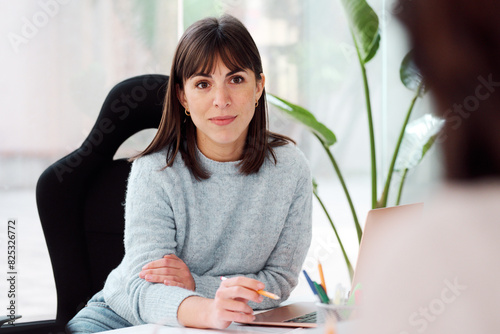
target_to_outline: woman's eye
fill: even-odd
[[[243,82],[244,80],[244,78],[240,76],[238,76],[234,77],[231,81],[233,83],[234,83],[238,84]]]
[[[208,88],[209,84],[206,82],[200,82],[196,84],[196,87],[200,89],[203,89]]]

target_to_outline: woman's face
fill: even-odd
[[[219,58],[212,73],[196,73],[184,82],[184,89],[177,89],[178,98],[182,105],[190,112],[190,116],[197,130],[197,145],[201,152],[210,159],[221,161],[235,161],[241,158],[248,130],[248,126],[254,115],[256,103],[261,96],[265,82],[264,74],[261,74],[261,80],[256,80],[254,72],[247,69],[229,70]]]

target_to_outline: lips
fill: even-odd
[[[234,121],[235,120],[237,116],[219,116],[217,117],[213,117],[209,119],[211,122],[217,125],[224,126],[222,125],[227,125]]]

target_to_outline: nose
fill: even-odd
[[[228,88],[224,86],[220,86],[222,87],[217,87],[215,90],[215,94],[213,102],[213,104],[215,107],[223,109],[223,108],[227,107],[231,104],[231,100],[230,95],[228,91]]]

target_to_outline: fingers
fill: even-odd
[[[173,254],[169,254],[171,255],[166,255],[161,259],[153,261],[149,263],[142,267],[142,270],[149,269],[155,269],[167,267],[181,269],[186,266],[184,262],[176,256]]]
[[[217,322],[223,323],[236,321],[237,322],[251,322],[256,319],[253,313],[253,309],[248,305],[248,301],[253,301],[259,303],[263,301],[263,297],[256,292],[256,290],[263,289],[264,285],[262,282],[245,277],[234,277],[223,281],[216,293],[214,300],[214,307],[213,309],[214,315],[213,319]]]
[[[165,279],[163,283],[164,284],[168,286],[176,286],[181,288],[188,289],[188,288],[184,283],[175,281],[173,280]]]
[[[219,297],[226,299],[241,300],[245,302],[252,301],[257,303],[261,303],[263,301],[263,297],[254,290],[250,289],[240,286],[233,286],[222,289],[218,290],[220,294]]]
[[[169,286],[177,286],[194,291],[196,287],[194,279],[187,265],[179,258],[175,254],[164,255],[163,259],[156,260],[149,263],[144,266],[139,274],[139,277],[151,283],[162,283]]]
[[[164,283],[164,281],[179,281],[180,283],[180,277],[177,272],[177,270],[173,270],[168,268],[164,268],[160,269],[156,269],[144,270],[139,273],[139,277],[149,282],[156,283]]]
[[[263,302],[263,297],[255,291],[259,290],[264,289],[265,285],[261,282],[257,280],[241,276],[242,277],[234,277],[223,281],[218,291],[217,292],[221,298],[241,299],[245,299],[247,301],[253,301],[257,303]]]
[[[258,290],[264,289],[265,287],[264,283],[261,282],[257,280],[242,276],[241,276],[230,278],[223,280],[221,285],[226,287],[235,286],[241,286],[245,287],[249,289]]]
[[[186,289],[191,289],[192,291],[192,288],[187,286],[181,281],[179,281],[179,277],[178,276],[174,276],[156,275],[149,274],[140,277],[147,281],[153,283],[162,283],[168,286],[175,286]]]
[[[166,285],[173,286],[186,287],[183,281],[184,277],[178,274],[177,270],[161,269],[154,269],[152,270],[144,270],[140,272],[139,277],[149,282],[156,283],[163,283]]]
[[[218,328],[220,329],[227,328],[231,322],[249,323],[255,320],[255,316],[242,313],[238,313],[232,312],[225,310],[217,310],[214,314],[215,323],[222,323],[225,325],[219,326],[215,325],[214,328]]]
[[[249,278],[242,276],[238,276],[240,277],[235,277],[223,280],[221,284],[222,287],[230,288],[233,287],[239,287],[243,288],[247,290],[250,290],[254,296],[256,295],[262,297],[255,291],[259,290],[263,290],[266,286],[261,282],[257,280]],[[247,299],[255,301],[256,300],[252,299],[247,298]],[[240,296],[244,298],[246,297],[242,296]],[[255,293],[254,295],[253,293],[254,291]]]
[[[221,321],[226,321],[230,322],[234,321],[239,322],[250,322],[254,320],[255,316],[253,315],[253,311],[246,303],[239,301],[231,299],[217,299],[217,297],[214,301],[215,307],[215,318]]]
[[[140,278],[144,278],[148,275],[163,276],[179,276],[183,273],[179,269],[173,268],[161,268],[157,269],[152,269],[142,270],[139,274]]]

